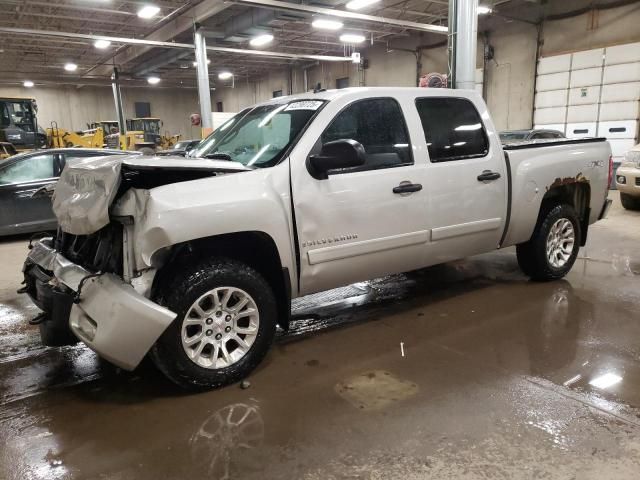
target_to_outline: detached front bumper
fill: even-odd
[[[76,300],[71,307],[69,315],[69,326],[72,332],[90,348],[109,361],[126,370],[132,370],[137,366],[160,336],[177,315],[173,312],[151,301],[137,292],[133,287],[114,274],[107,273],[96,276],[79,265],[72,263],[49,245],[50,241],[45,239],[34,244],[25,263],[25,275],[38,276],[40,285],[44,274],[50,277],[49,285],[52,290],[61,291],[61,283],[76,294]],[[38,291],[29,293],[39,307],[47,303],[55,309],[56,295],[51,299],[49,295],[46,303],[41,300]],[[37,272],[33,272],[34,264],[41,268]]]

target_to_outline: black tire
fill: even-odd
[[[539,218],[531,238],[528,242],[517,245],[516,250],[518,263],[522,271],[533,280],[540,281],[546,281],[559,279],[565,276],[571,269],[577,257],[580,246],[581,234],[580,222],[574,208],[566,204],[561,204],[544,208]],[[547,238],[552,227],[557,221],[564,218],[571,222],[574,232],[574,241],[571,253],[565,264],[557,267],[551,264],[547,257]]]
[[[640,210],[640,199],[624,193],[620,193],[620,197],[621,203],[624,208],[628,210]]]
[[[189,390],[201,390],[221,387],[238,381],[246,377],[264,358],[275,336],[277,315],[276,301],[271,287],[257,271],[245,264],[231,259],[218,257],[201,261],[186,268],[183,274],[173,277],[166,285],[160,286],[158,302],[177,313],[177,317],[158,340],[151,350],[150,355],[157,368],[177,385]],[[189,358],[183,347],[181,338],[183,322],[190,308],[199,297],[209,291],[221,287],[232,287],[242,289],[253,298],[259,313],[258,331],[253,343],[245,355],[236,362],[223,368],[213,369],[202,367]]]

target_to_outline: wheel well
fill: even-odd
[[[567,204],[573,206],[580,220],[581,232],[580,246],[584,246],[586,242],[589,223],[590,209],[590,185],[586,182],[576,182],[550,188],[544,195],[540,211],[540,217],[554,206],[560,204]]]
[[[165,261],[155,277],[152,289],[152,296],[157,295],[160,285],[167,285],[167,280],[173,277],[186,264],[193,263],[204,255],[227,257],[243,262],[258,271],[273,288],[278,307],[278,324],[282,329],[288,330],[291,308],[291,289],[289,273],[287,269],[282,267],[276,245],[272,238],[265,232],[251,231],[227,234],[197,239],[174,245],[168,252],[164,252]]]

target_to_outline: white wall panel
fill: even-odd
[[[566,134],[567,138],[579,138],[594,137],[596,136],[597,126],[596,122],[586,122],[582,123],[568,123],[566,127]]]
[[[571,76],[570,85],[571,88],[577,87],[592,86],[600,85],[602,80],[602,68],[598,67],[596,68],[589,68],[571,72]]]
[[[636,120],[627,120],[623,121],[615,121],[599,122],[598,124],[597,135],[603,137],[614,139],[635,139],[638,133],[638,128],[639,122]]]
[[[538,76],[536,86],[536,91],[541,92],[539,91],[557,90],[564,89],[568,88],[569,82],[569,72],[562,72],[560,73],[555,73],[540,75]]]
[[[565,119],[566,109],[565,107],[553,107],[551,108],[546,108],[536,109],[534,112],[534,124],[555,124],[564,123]]]
[[[591,105],[583,105],[569,106],[567,109],[567,123],[575,123],[596,122],[598,118],[598,104],[593,104]]]
[[[552,107],[565,106],[567,102],[567,89],[561,90],[552,90],[540,92],[536,95],[535,100],[535,108],[545,108]]]
[[[605,103],[601,104],[599,121],[626,120],[633,120],[638,119],[639,113],[639,103],[635,100],[630,102],[623,102]]]
[[[600,67],[603,62],[604,48],[598,48],[600,49],[589,50],[577,52],[573,54],[571,65],[571,70],[574,71],[574,70],[590,68],[595,67]]]
[[[605,64],[610,65],[624,63],[636,62],[640,61],[640,43],[633,43],[631,44],[627,44],[609,47],[606,48],[606,53]]]
[[[541,58],[538,63],[537,70],[537,74],[547,74],[561,72],[566,72],[570,70],[571,54],[566,54],[564,55],[560,55]]]
[[[614,102],[640,100],[640,81],[638,82],[603,85],[601,100],[603,102]]]
[[[617,83],[634,82],[640,80],[640,62],[633,63],[619,64],[604,66],[603,83],[606,84]]]
[[[600,85],[595,86],[574,88],[569,90],[569,105],[573,105],[596,104],[599,102],[600,94]]]
[[[613,157],[623,157],[625,153],[635,146],[636,143],[634,139],[608,139],[611,147]]]

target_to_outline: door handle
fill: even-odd
[[[396,194],[411,193],[416,192],[422,190],[422,185],[420,184],[416,184],[408,182],[402,182],[400,185],[393,188],[393,193]]]
[[[478,181],[491,181],[499,179],[501,177],[500,173],[489,171],[491,170],[484,170],[477,178]]]

